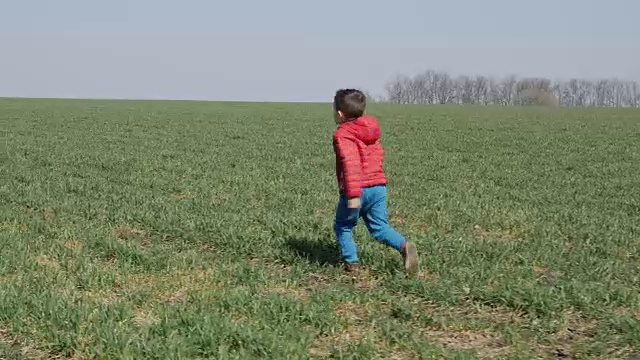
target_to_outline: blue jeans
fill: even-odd
[[[404,237],[388,224],[386,201],[387,189],[385,185],[362,188],[361,209],[348,209],[347,204],[347,198],[341,194],[337,207],[334,225],[334,229],[339,246],[342,258],[344,262],[351,263],[358,261],[357,248],[352,238],[352,230],[357,224],[359,218],[362,217],[371,236],[376,240],[400,252],[402,247],[406,241]]]

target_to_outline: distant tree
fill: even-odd
[[[550,80],[542,78],[527,78],[519,81],[516,85],[516,104],[521,105],[555,106],[559,105],[558,99],[553,93],[552,85]]]
[[[367,90],[363,90],[363,92],[366,98],[367,103],[381,103],[385,102],[385,100],[384,96],[380,95],[376,95]]]
[[[514,74],[501,79],[492,78],[480,75],[476,76],[463,75],[453,78],[446,72],[427,70],[412,77],[399,75],[385,85],[386,96],[377,97],[377,101],[401,104],[479,104],[488,105],[492,104],[505,106],[518,105],[533,105],[575,107],[640,107],[640,88],[636,81],[623,81],[616,79],[602,79],[595,81],[580,79],[571,79],[567,81],[554,81],[544,78],[526,78],[518,79]]]
[[[473,94],[473,102],[476,104],[481,104],[485,105],[489,104],[488,93],[489,95],[489,86],[490,82],[488,78],[484,76],[476,76],[474,83]]]
[[[559,106],[559,99],[551,91],[540,88],[530,88],[522,91],[518,96],[518,102],[520,105],[539,106],[545,106],[554,107]]]
[[[462,76],[455,79],[458,94],[457,98],[460,103],[465,104],[470,104],[475,103],[475,99],[474,92],[475,85],[474,81],[471,77],[467,76]]]

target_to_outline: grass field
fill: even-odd
[[[372,106],[369,112],[378,116],[383,129],[391,222],[417,244],[423,260],[418,278],[406,278],[397,255],[370,238],[362,225],[355,231],[365,271],[355,280],[341,272],[331,227],[337,198],[331,138],[333,127],[329,104],[268,104],[181,102],[0,100],[1,147],[0,218],[0,358],[145,359],[294,359],[317,358],[365,359],[582,358],[625,359],[640,350],[640,111],[626,109],[557,109],[474,107]]]

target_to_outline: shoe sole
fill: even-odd
[[[405,266],[405,271],[411,274],[415,273],[417,271],[419,262],[418,257],[417,250],[413,244],[413,243],[408,242],[406,248],[407,253],[406,257]]]

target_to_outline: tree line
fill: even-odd
[[[445,72],[429,70],[413,76],[399,75],[385,85],[385,96],[370,97],[371,101],[399,104],[470,104],[493,105],[532,105],[574,107],[640,107],[640,87],[636,81],[626,81],[614,78],[596,80],[574,79],[566,81],[554,81],[544,78],[519,78],[513,75],[502,78],[496,78],[484,76],[452,76]]]

